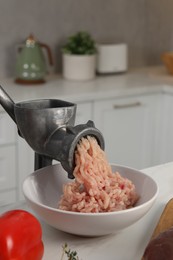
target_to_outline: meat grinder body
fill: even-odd
[[[93,121],[88,121],[87,123],[74,126],[77,106],[73,103],[56,99],[43,99],[20,102],[15,104],[2,87],[0,85],[0,103],[16,124],[17,126],[19,135],[26,140],[29,145],[35,152],[35,170],[52,164],[53,159],[60,161],[63,167],[67,172],[69,178],[73,178],[73,171],[75,166],[74,157],[74,153],[77,145],[81,138],[90,135],[96,138],[101,148],[104,149],[104,140],[101,133],[94,125]]]

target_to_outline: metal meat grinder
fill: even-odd
[[[5,110],[17,125],[19,135],[26,140],[26,141],[35,152],[35,170],[52,164],[53,159],[59,161],[67,172],[70,179],[74,178],[73,171],[75,166],[74,155],[75,150],[78,143],[82,137],[91,136],[95,137],[101,148],[104,149],[104,140],[101,133],[94,125],[93,121],[89,121],[85,124],[81,124],[74,126],[76,111],[76,104],[61,100],[55,99],[43,99],[20,102],[15,104],[3,88],[0,85],[0,103]]]

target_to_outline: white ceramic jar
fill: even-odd
[[[110,44],[97,44],[97,72],[106,74],[107,73],[118,73],[127,71],[128,63],[128,51],[127,44],[123,43],[118,43],[120,44],[114,43]]]
[[[94,78],[96,73],[96,55],[79,55],[63,54],[62,59],[63,57],[63,76],[65,79],[74,80],[90,80]]]

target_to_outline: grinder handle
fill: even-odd
[[[0,103],[6,112],[8,113],[15,123],[16,123],[16,121],[14,111],[14,107],[15,103],[13,101],[2,87],[1,85],[0,88]]]

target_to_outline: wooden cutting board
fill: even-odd
[[[151,237],[151,240],[156,237],[162,232],[166,231],[166,230],[171,228],[173,225],[173,198],[169,200],[164,209],[154,231]],[[141,259],[144,260],[144,258]]]

